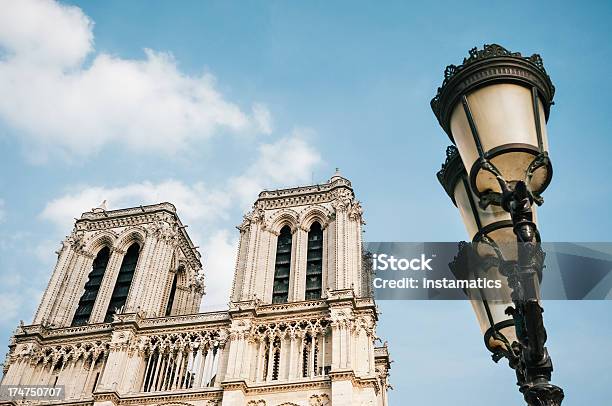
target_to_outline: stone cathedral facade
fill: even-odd
[[[378,315],[373,298],[370,269],[362,254],[362,209],[348,180],[337,174],[324,184],[262,192],[238,228],[240,235],[235,271],[228,311],[198,313],[204,290],[200,255],[171,203],[108,211],[102,207],[83,214],[59,250],[57,264],[31,325],[20,325],[10,341],[2,384],[64,386],[65,398],[52,404],[111,406],[127,405],[306,406],[345,405],[386,406],[390,363],[387,347],[378,343],[375,331]],[[24,400],[11,400],[9,404],[31,403]]]

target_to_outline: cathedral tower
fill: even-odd
[[[57,327],[77,326],[96,323],[111,322],[114,313],[133,313],[138,311],[151,317],[175,314],[190,314],[198,311],[203,292],[200,272],[201,268],[200,255],[194,247],[172,204],[162,203],[154,206],[142,206],[130,209],[107,211],[100,207],[84,214],[76,221],[74,230],[63,242],[58,254],[57,264],[34,319],[34,323]]]
[[[386,405],[387,378],[389,363],[386,347],[375,348],[377,313],[372,294],[370,269],[362,263],[362,209],[348,180],[337,173],[325,184],[262,192],[240,226],[240,241],[230,306],[230,346],[224,384],[223,405]]]
[[[386,345],[378,346],[375,330],[378,316],[372,294],[370,269],[362,258],[362,210],[349,181],[337,173],[325,184],[262,192],[238,228],[240,236],[229,309],[216,312],[198,313],[203,291],[200,257],[171,203],[108,211],[102,207],[83,214],[58,252],[58,261],[31,325],[20,325],[11,340],[4,368],[3,385],[43,385],[64,387],[63,399],[53,400],[53,404],[108,406],[131,405],[255,406],[316,406],[347,405],[387,406],[389,358]],[[11,399],[9,404],[19,404],[23,400]]]

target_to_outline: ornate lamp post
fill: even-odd
[[[496,272],[505,285],[492,301],[486,292],[479,292],[473,304],[484,334],[487,347],[493,352],[496,361],[505,355],[516,372],[520,389],[529,406],[560,406],[564,396],[562,389],[551,384],[552,363],[545,346],[546,336],[539,299],[539,288],[544,254],[541,250],[533,203],[542,204],[541,195],[552,179],[552,167],[548,154],[546,125],[555,90],[538,54],[523,58],[520,53],[512,53],[498,45],[485,45],[483,50],[472,49],[460,66],[451,65],[446,68],[442,85],[430,104],[440,124],[457,148],[447,150],[447,161],[437,176],[458,208],[471,238],[477,245],[472,249],[464,249],[455,262],[469,263],[470,273]]]

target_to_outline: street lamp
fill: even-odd
[[[555,90],[538,54],[523,58],[520,53],[512,53],[498,45],[485,45],[483,50],[472,49],[460,66],[451,65],[446,68],[442,85],[430,104],[440,124],[457,148],[459,159],[451,156],[457,153],[451,148],[447,153],[447,161],[437,176],[459,209],[469,234],[477,246],[463,249],[456,262],[467,262],[471,274],[497,272],[507,287],[511,297],[499,297],[493,302],[484,295],[475,310],[482,326],[488,326],[485,335],[487,346],[494,354],[506,356],[516,372],[520,389],[529,406],[560,406],[564,396],[562,389],[549,383],[553,368],[545,346],[546,336],[539,297],[539,288],[544,254],[541,250],[533,203],[542,204],[541,195],[552,179],[552,166],[548,154],[546,126]],[[508,318],[491,315],[492,308],[510,304],[510,298],[513,303],[504,312],[513,318],[514,332]]]
[[[464,224],[473,244],[462,244],[457,257],[450,267],[457,279],[472,280],[482,277],[502,281],[502,287],[496,290],[482,289],[469,289],[465,291],[469,297],[485,340],[485,345],[493,354],[493,358],[496,362],[504,356],[509,357],[513,351],[511,345],[517,341],[513,318],[505,313],[506,309],[512,305],[511,291],[505,276],[501,274],[499,258],[497,256],[496,248],[505,256],[504,260],[513,260],[510,242],[516,240],[510,215],[499,206],[490,205],[485,208],[479,207],[477,198],[469,186],[466,172],[456,147],[448,146],[446,153],[446,159],[437,175],[440,182],[452,201],[458,209]]]

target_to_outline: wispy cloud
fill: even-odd
[[[229,100],[217,89],[213,74],[188,75],[181,71],[170,53],[145,49],[143,59],[126,59],[106,53],[96,53],[94,47],[93,22],[77,7],[63,5],[51,0],[3,0],[0,16],[0,96],[0,119],[37,148],[31,152],[32,159],[40,159],[53,150],[69,155],[93,153],[109,143],[123,145],[136,151],[150,151],[171,154],[192,144],[222,133],[244,134],[271,133],[272,119],[267,107],[255,102],[249,112]]]
[[[225,216],[228,207],[230,203],[227,195],[223,191],[207,189],[203,183],[197,183],[189,185],[177,180],[167,180],[157,183],[147,181],[129,184],[120,187],[86,186],[75,187],[71,192],[54,199],[47,204],[40,215],[42,219],[50,221],[63,230],[69,230],[75,216],[79,216],[83,212],[98,206],[105,199],[109,208],[133,207],[143,204],[151,204],[168,201],[174,204],[179,210],[182,216],[192,221],[205,222]]]
[[[207,290],[210,294],[204,299],[203,306],[219,306],[227,303],[234,268],[237,245],[237,234],[232,226],[240,222],[240,218],[230,218],[230,213],[244,211],[256,198],[258,192],[262,189],[308,182],[312,170],[322,161],[319,153],[305,141],[300,130],[285,138],[260,146],[252,164],[247,166],[242,174],[231,177],[227,183],[217,187],[207,187],[203,183],[187,184],[178,180],[168,180],[157,183],[147,181],[115,187],[93,186],[80,186],[50,201],[41,212],[40,217],[56,225],[59,231],[66,232],[70,229],[74,217],[99,205],[105,199],[109,209],[127,207],[169,201],[175,205],[182,220],[190,226],[188,230],[196,245],[200,245],[204,260]],[[50,245],[45,241],[45,250]]]

